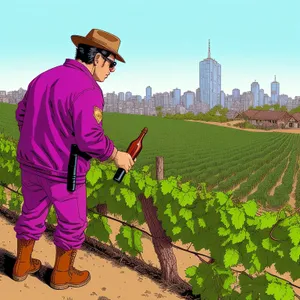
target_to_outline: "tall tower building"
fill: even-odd
[[[146,89],[146,101],[148,101],[149,102],[152,96],[152,89],[149,85]]]
[[[256,82],[256,79],[251,85],[251,91],[253,95],[254,100],[253,107],[259,106],[260,105],[259,102],[259,92],[260,88],[258,82]]]
[[[200,88],[197,88],[196,91],[196,103],[200,103],[201,99],[200,94]]]
[[[175,88],[177,89],[173,89],[173,91],[171,93],[171,97],[173,106],[179,105],[181,101],[181,89]]]
[[[259,106],[263,106],[264,104],[264,89],[260,89],[259,92]]]
[[[280,87],[279,82],[276,81],[276,74],[274,80],[271,84],[271,100],[272,104],[279,104],[279,95]]]
[[[209,106],[210,109],[217,105],[221,105],[221,94],[220,96],[221,88],[221,65],[215,60],[211,58],[210,43],[209,39],[208,50],[208,57],[199,63],[199,75],[200,95],[201,101]]]
[[[221,91],[220,94],[220,103],[222,107],[225,107],[225,95],[224,91]]]

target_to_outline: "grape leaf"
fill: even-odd
[[[173,189],[174,188],[172,184],[167,180],[162,180],[161,183],[161,190],[163,194],[164,195],[165,195],[171,192]]]
[[[256,214],[258,209],[257,204],[255,201],[251,200],[243,204],[244,210],[246,214],[247,215],[251,217],[254,217]]]
[[[125,200],[126,203],[129,208],[131,208],[136,202],[137,201],[135,193],[130,190],[126,188],[121,188],[120,191],[123,196],[124,196]]]
[[[236,229],[240,229],[244,225],[245,219],[245,215],[243,211],[237,208],[231,208],[229,211],[229,212],[232,216],[231,221],[232,219],[232,224],[234,225]]]
[[[299,225],[297,226],[292,226],[289,231],[290,231],[289,236],[291,239],[292,243],[296,246],[299,244],[300,240],[300,229]]]
[[[93,186],[95,185],[100,178],[102,178],[102,170],[99,168],[94,168],[96,167],[92,168],[91,168],[88,172],[86,176],[87,182],[88,182]]]
[[[205,228],[206,226],[205,220],[202,218],[198,218],[198,223],[200,227]]]
[[[188,209],[184,208],[181,208],[179,212],[179,215],[183,217],[184,219],[188,221],[189,220],[192,218],[192,211]]]
[[[197,267],[196,266],[192,266],[188,268],[185,270],[186,276],[189,278],[193,278],[191,277],[195,276],[197,269]]]
[[[220,204],[221,205],[225,204],[227,202],[228,198],[228,196],[221,192],[217,192],[216,197],[217,195],[218,201]]]
[[[242,242],[246,237],[245,230],[243,230],[235,234],[232,234],[232,244],[236,244]]]
[[[182,228],[181,230],[181,227],[175,226],[172,230],[173,234],[175,235],[181,232]]]
[[[292,248],[290,252],[290,257],[291,257],[293,261],[298,262],[300,255],[300,246],[296,246]]]
[[[226,252],[224,256],[224,263],[225,267],[229,267],[233,266],[237,264],[239,258],[239,254],[237,250],[228,248],[230,249],[226,249]]]

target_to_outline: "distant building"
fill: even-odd
[[[225,107],[225,95],[224,91],[221,91],[220,94],[220,102],[222,103],[220,103],[222,107]]]
[[[201,99],[200,90],[200,88],[197,88],[196,91],[196,103],[200,103]]]
[[[264,105],[264,89],[260,89],[259,92],[259,105],[262,106]]]
[[[124,101],[125,100],[125,96],[124,92],[119,92],[118,95],[118,101]]]
[[[241,101],[243,109],[243,111],[245,111],[250,107],[248,106],[253,106],[254,101],[254,97],[252,92],[250,91],[246,92],[244,92],[241,96]]]
[[[125,98],[126,102],[127,100],[131,99],[132,95],[132,94],[129,90],[127,93],[126,91]]]
[[[239,102],[240,100],[240,90],[238,89],[233,89],[232,92],[232,96],[234,101],[238,100]]]
[[[283,111],[279,111],[253,110],[248,110],[246,111],[241,113],[236,116],[237,119],[242,119],[246,120],[254,125],[262,125],[267,123],[277,125],[278,128],[299,128],[299,122],[296,117],[295,117],[287,112]]]
[[[271,98],[267,95],[269,94],[264,94],[264,100],[263,104],[266,105],[270,105],[271,103]]]
[[[191,91],[186,91],[183,95],[183,106],[187,108],[188,109],[189,107],[194,105],[195,103],[195,93]]]
[[[251,85],[251,91],[253,95],[254,99],[253,107],[260,106],[259,99],[259,92],[260,88],[258,82],[256,82],[256,79]]]
[[[271,103],[274,104],[278,104],[279,102],[279,97],[280,87],[279,82],[276,81],[276,74],[274,80],[271,84]]]
[[[173,106],[180,105],[181,103],[180,104],[181,100],[181,90],[177,88],[175,90],[174,88],[172,92],[171,93],[171,97]]]
[[[152,96],[152,89],[149,85],[146,89],[146,99],[145,97],[146,101],[150,101],[150,100]]]
[[[199,63],[199,81],[201,102],[208,104],[210,109],[217,105],[220,105],[221,101],[220,96],[221,98],[221,65],[215,60],[211,58],[210,45],[210,41],[209,39],[208,53],[208,57]]]
[[[283,95],[279,95],[279,102],[280,106],[286,106],[288,99],[288,95],[282,94]]]

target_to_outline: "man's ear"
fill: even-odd
[[[95,65],[99,63],[99,59],[101,56],[98,52],[95,57],[94,62]]]

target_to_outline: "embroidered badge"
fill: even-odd
[[[99,108],[95,106],[94,107],[94,114],[93,114],[98,124],[101,122],[102,118],[102,110]]]

